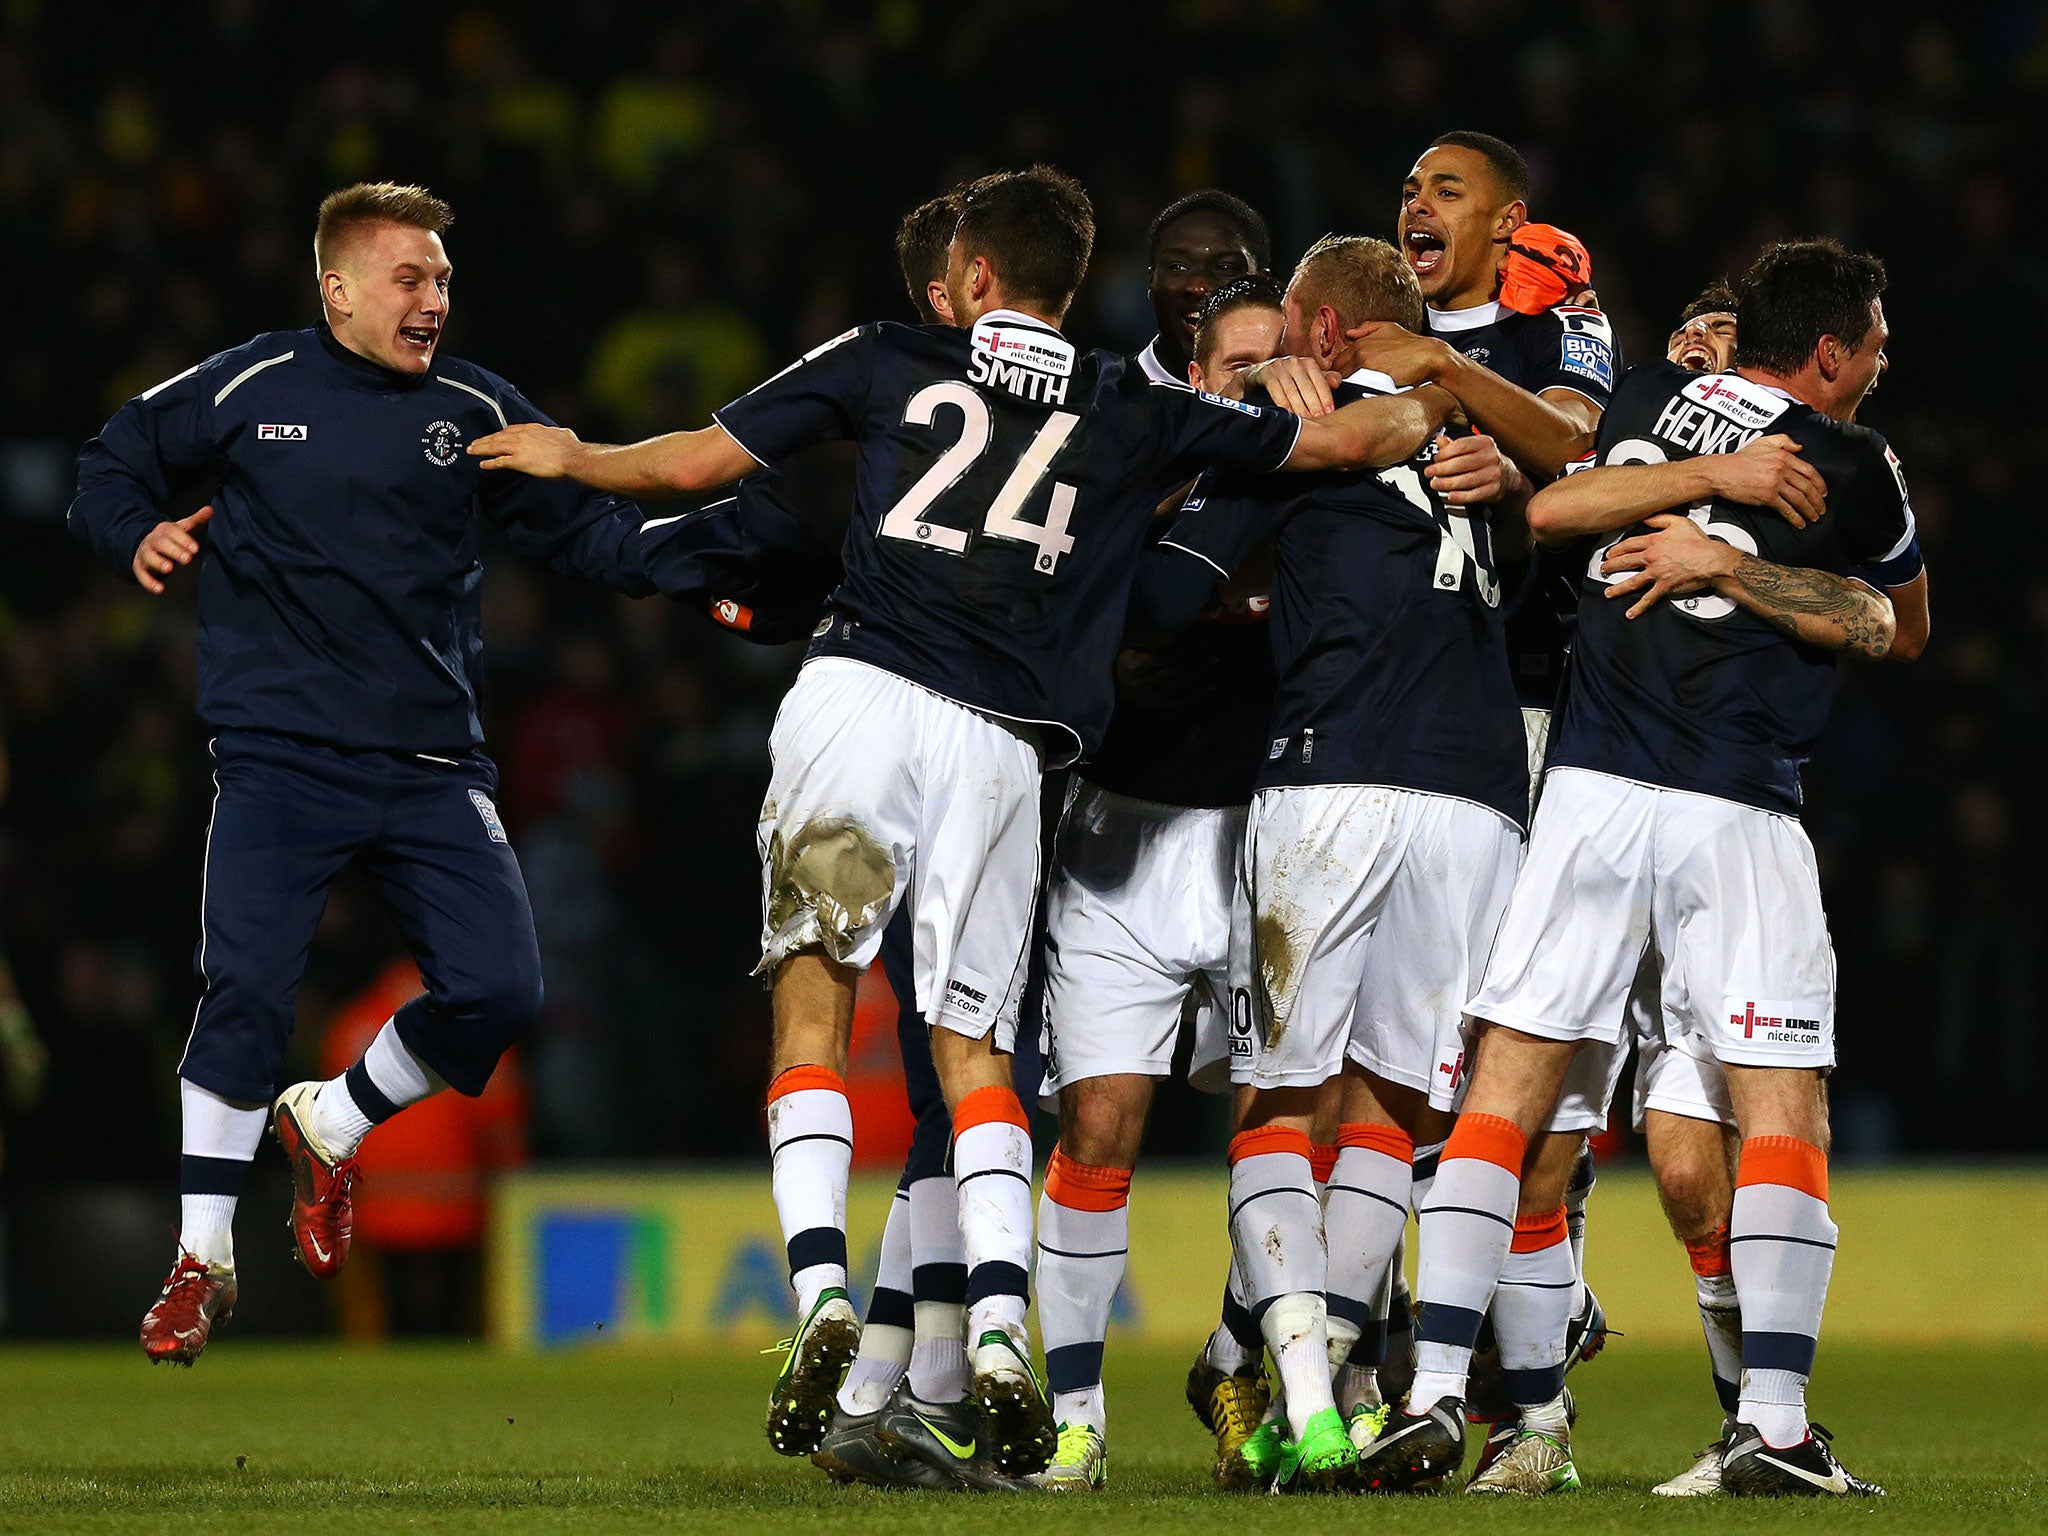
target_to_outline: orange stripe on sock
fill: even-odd
[[[1742,1143],[1737,1180],[1737,1188],[1760,1184],[1778,1184],[1798,1189],[1823,1202],[1828,1200],[1828,1174],[1826,1154],[1818,1147],[1801,1138],[1778,1135],[1749,1138]]]
[[[1730,1233],[1728,1224],[1724,1222],[1704,1236],[1684,1243],[1692,1269],[1696,1275],[1709,1278],[1728,1275],[1732,1272],[1729,1242]]]
[[[1044,1187],[1045,1196],[1054,1203],[1070,1209],[1093,1212],[1106,1212],[1127,1206],[1132,1175],[1131,1171],[1083,1164],[1075,1161],[1056,1146],[1049,1159]]]
[[[786,1069],[771,1081],[766,1094],[766,1102],[771,1103],[793,1092],[816,1089],[846,1093],[846,1085],[841,1075],[826,1066],[814,1064],[801,1064]]]
[[[1308,1134],[1300,1129],[1278,1125],[1267,1125],[1238,1132],[1229,1142],[1228,1161],[1232,1164],[1252,1156],[1290,1153],[1312,1160],[1313,1147]]]
[[[1459,1158],[1470,1158],[1492,1162],[1519,1178],[1527,1148],[1527,1136],[1512,1120],[1490,1114],[1468,1113],[1459,1116],[1443,1150],[1440,1161],[1447,1162]]]
[[[972,1091],[961,1100],[953,1114],[953,1128],[956,1136],[976,1126],[996,1122],[1012,1124],[1029,1132],[1029,1122],[1019,1098],[1011,1088],[992,1085]]]
[[[1511,1253],[1527,1253],[1541,1251],[1568,1240],[1568,1228],[1565,1208],[1561,1206],[1553,1211],[1533,1216],[1517,1216],[1511,1246]]]
[[[1312,1144],[1310,1154],[1311,1168],[1315,1181],[1320,1184],[1327,1184],[1334,1171],[1340,1148],[1334,1145]]]
[[[1396,1126],[1376,1123],[1358,1122],[1340,1125],[1338,1144],[1340,1148],[1359,1148],[1377,1152],[1404,1162],[1413,1162],[1414,1140]]]

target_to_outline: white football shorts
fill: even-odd
[[[1637,1052],[1633,1099],[1633,1126],[1641,1133],[1648,1109],[1728,1126],[1736,1125],[1725,1072],[1707,1043],[1681,1019],[1666,1010],[1654,955],[1646,952],[1629,1004],[1630,1026]]]
[[[1452,1108],[1463,1059],[1461,1000],[1481,972],[1511,886],[1522,840],[1519,828],[1489,808],[1456,798],[1382,786],[1322,785],[1262,789],[1252,803],[1244,855],[1253,945],[1254,1052],[1232,1060],[1233,1080],[1262,1088],[1317,1086],[1338,1073],[1347,1057],[1378,1076],[1425,1093],[1436,1109]]]
[[[1065,1085],[1110,1074],[1169,1075],[1183,1015],[1192,1007],[1195,1034],[1189,1081],[1207,1091],[1227,1091],[1230,952],[1246,807],[1188,808],[1137,800],[1078,780],[1059,827],[1045,898],[1044,1079],[1040,1095],[1050,1108]]]
[[[1797,819],[1714,797],[1666,789],[1580,768],[1550,770],[1524,865],[1470,1014],[1538,1037],[1623,1045],[1630,1028],[1629,999],[1647,946],[1662,974],[1662,1010],[1722,1064],[1824,1069],[1833,1066],[1835,970],[1812,849]]]
[[[977,1039],[994,1029],[999,1049],[1013,1046],[1038,879],[1040,749],[1021,728],[964,707],[875,666],[828,656],[806,662],[777,714],[770,738],[773,769],[757,832],[765,896],[760,974],[769,974],[789,954],[814,949],[863,970],[873,962],[898,901],[911,902],[916,1008],[929,1023]]]

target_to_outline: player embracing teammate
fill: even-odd
[[[1883,439],[1851,419],[1885,367],[1882,265],[1825,241],[1771,247],[1737,286],[1739,329],[1732,373],[1698,374],[1665,362],[1632,373],[1602,424],[1595,466],[1544,491],[1530,508],[1538,534],[1605,533],[1586,560],[1569,689],[1528,854],[1483,983],[1468,1007],[1479,1033],[1470,1085],[1421,1217],[1417,1375],[1408,1400],[1366,1455],[1364,1474],[1395,1486],[1443,1478],[1462,1456],[1465,1382],[1480,1319],[1508,1256],[1528,1139],[1547,1122],[1580,1049],[1623,1046],[1641,965],[1655,963],[1663,1026],[1726,1092],[1741,1144],[1725,1247],[1742,1321],[1740,1383],[1720,1450],[1721,1487],[1750,1494],[1868,1494],[1882,1491],[1846,1473],[1808,1421],[1804,1404],[1838,1232],[1828,1213],[1826,1075],[1834,1062],[1834,971],[1812,851],[1798,820],[1800,771],[1826,721],[1836,652],[1886,655],[1897,624],[1890,600],[1850,573],[1877,565],[1903,579],[1915,532],[1902,474]],[[1828,487],[1826,514],[1815,521],[1723,497],[1695,461],[1740,449],[1769,433],[1787,436]]]

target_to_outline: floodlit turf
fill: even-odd
[[[1681,1468],[1717,1422],[1697,1350],[1619,1342],[1572,1378],[1584,1410],[1578,1448],[1588,1490],[1542,1502],[1435,1499],[1250,1501],[1207,1491],[1203,1437],[1180,1400],[1184,1353],[1131,1347],[1111,1351],[1112,1493],[1096,1499],[1032,1500],[836,1489],[805,1463],[777,1461],[766,1448],[759,1417],[774,1362],[751,1356],[661,1356],[584,1353],[522,1358],[454,1347],[355,1352],[336,1347],[242,1345],[228,1331],[196,1370],[151,1369],[132,1348],[0,1350],[0,1530],[265,1533],[615,1531],[982,1533],[1023,1532],[1350,1532],[1375,1524],[1405,1532],[1714,1530],[2037,1532],[2048,1528],[2048,1349],[1823,1347],[1817,1407],[1850,1467],[1891,1487],[1882,1504],[1681,1503],[1650,1498],[1649,1485]]]

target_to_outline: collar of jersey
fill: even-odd
[[[1409,387],[1397,383],[1391,376],[1381,372],[1360,367],[1341,381],[1346,385],[1359,386],[1380,394],[1389,394],[1403,392]]]
[[[1141,371],[1151,383],[1186,388],[1191,387],[1168,372],[1158,358],[1157,349],[1159,340],[1156,336],[1138,356],[1137,361]]]
[[[322,349],[335,361],[387,389],[411,391],[422,387],[434,373],[439,360],[438,354],[426,372],[416,375],[388,369],[353,351],[338,341],[323,316],[316,320],[315,330]]]
[[[1062,334],[1056,326],[1051,325],[1042,319],[1007,308],[1001,308],[985,312],[979,316],[976,323],[985,324],[1000,322],[1023,325],[1058,335]]]
[[[1751,384],[1793,404],[1812,410],[1808,403],[1784,389],[1764,383],[1760,380],[1749,379],[1737,373],[1736,377],[1744,377],[1744,381]]]
[[[1455,332],[1473,329],[1497,322],[1503,313],[1503,306],[1495,300],[1475,306],[1453,310],[1443,310],[1431,307],[1427,310],[1428,328],[1432,333]]]

